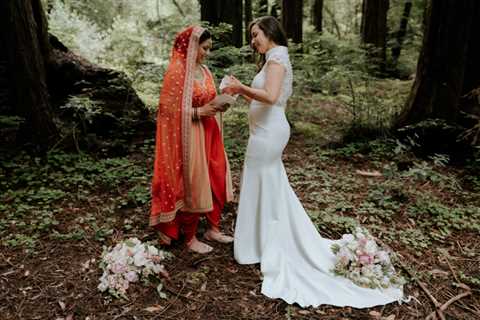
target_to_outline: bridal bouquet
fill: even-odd
[[[103,270],[98,289],[102,292],[106,291],[115,297],[127,298],[126,293],[130,283],[134,283],[142,280],[147,283],[150,276],[158,277],[160,275],[169,276],[161,262],[165,259],[165,253],[150,245],[145,244],[136,238],[130,238],[119,243],[114,247],[104,248],[101,259],[100,266]],[[161,292],[161,283],[157,289],[161,296],[165,294]]]
[[[373,238],[366,229],[358,227],[353,234],[344,234],[342,238],[332,245],[331,249],[335,255],[335,265],[332,271],[337,275],[345,277],[349,279],[357,285],[368,288],[378,288],[401,287],[405,282],[402,276],[397,275],[393,266],[388,252],[378,246]]]

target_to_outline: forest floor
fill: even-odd
[[[101,270],[98,265],[103,246],[110,246],[127,236],[156,242],[156,235],[147,226],[153,147],[153,137],[142,138],[126,147],[123,154],[108,157],[52,152],[47,159],[32,158],[22,152],[10,153],[2,152],[0,159],[0,319],[82,319],[269,319],[382,319],[386,320],[425,319],[435,308],[458,296],[444,311],[445,319],[480,319],[480,180],[477,169],[444,165],[439,157],[425,160],[414,158],[403,145],[391,140],[378,140],[340,144],[347,112],[337,105],[324,102],[289,114],[294,126],[291,141],[285,152],[284,161],[292,185],[322,235],[329,238],[338,238],[358,221],[398,254],[402,265],[395,266],[408,280],[404,294],[411,297],[410,302],[365,309],[341,308],[326,306],[305,309],[267,298],[260,293],[261,275],[258,265],[238,265],[233,258],[233,246],[213,243],[214,251],[206,256],[188,252],[180,242],[167,249],[175,256],[164,263],[171,277],[162,281],[167,298],[160,298],[154,286],[132,285],[128,291],[128,300],[108,299],[97,288]],[[246,108],[227,112],[226,133],[226,147],[230,157],[235,185],[237,189],[247,134]],[[234,202],[225,208],[223,226],[226,233],[233,234],[236,206]],[[199,234],[204,231],[205,225],[201,223]]]

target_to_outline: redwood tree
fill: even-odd
[[[389,7],[389,0],[363,0],[362,7],[361,37],[364,44],[370,45],[374,48],[369,54],[370,57],[374,58],[374,62],[377,62],[380,66],[382,71],[385,71],[386,55],[387,18],[387,14]]]
[[[251,36],[248,28],[251,21],[253,20],[252,15],[252,1],[250,0],[245,0],[244,7],[244,12],[245,32],[245,38],[247,45],[248,43],[249,45]]]
[[[48,27],[41,0],[17,0],[13,1],[0,1],[0,38],[6,68],[4,75],[10,79],[9,89],[11,102],[17,113],[25,118],[22,135],[23,134],[40,148],[45,149],[57,139],[59,134],[51,113],[47,83],[47,65],[51,57],[51,51],[48,39]]]
[[[285,30],[288,38],[293,40],[293,42],[298,43],[302,43],[303,39],[303,26],[302,28],[303,20],[303,1],[293,0],[282,0],[282,23]]]
[[[85,134],[81,138],[77,134],[73,139],[77,142],[92,133],[99,136],[111,137],[113,132],[126,132],[125,126],[149,125],[145,106],[131,86],[131,82],[123,73],[99,67],[76,55],[67,48],[53,35],[49,35],[45,13],[40,0],[0,1],[0,49],[0,86],[0,112],[5,113],[14,111],[25,119],[24,124],[19,133],[24,140],[33,142],[39,150],[45,150],[59,139],[59,132],[53,120],[53,114],[67,127],[76,127],[77,121],[82,121],[80,112],[71,112],[58,108],[67,102],[71,96],[79,96],[97,102],[100,109],[80,131]],[[62,147],[70,147],[72,140],[62,136]]]
[[[200,0],[201,10],[201,20],[206,21],[215,26],[222,22],[231,24],[233,28],[230,37],[232,44],[240,48],[243,44],[243,0]]]
[[[395,64],[396,64],[400,55],[404,38],[406,34],[407,27],[410,14],[412,6],[412,1],[414,0],[405,0],[404,8],[401,20],[399,29],[396,34],[396,42],[394,46],[392,48],[392,59],[394,63]]]
[[[323,30],[322,31],[323,15],[323,5],[324,1],[322,0],[314,0],[314,2],[312,8],[312,21],[316,31],[321,33]]]
[[[480,30],[480,2],[476,0],[457,1],[453,0],[430,0],[427,7],[425,33],[417,67],[416,77],[406,106],[398,120],[397,127],[418,122],[428,118],[435,118],[442,119],[450,123],[455,123],[459,118],[462,97],[473,89],[480,87],[480,47],[478,39],[478,30]]]

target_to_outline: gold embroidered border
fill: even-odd
[[[192,199],[189,166],[191,156],[190,153],[190,143],[192,119],[192,101],[193,91],[194,69],[198,51],[199,43],[198,43],[200,35],[204,32],[204,28],[196,26],[192,31],[189,42],[186,60],[186,70],[182,102],[182,151],[183,165],[184,199],[187,206],[191,206]]]

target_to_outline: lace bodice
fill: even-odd
[[[264,88],[266,74],[265,71],[269,62],[275,62],[285,67],[286,71],[280,95],[277,101],[274,105],[279,106],[285,108],[287,100],[291,96],[292,92],[292,86],[293,78],[292,67],[289,58],[288,52],[288,48],[284,46],[277,46],[266,52],[266,61],[263,67],[260,71],[254,78],[252,83],[252,87],[257,88]]]

